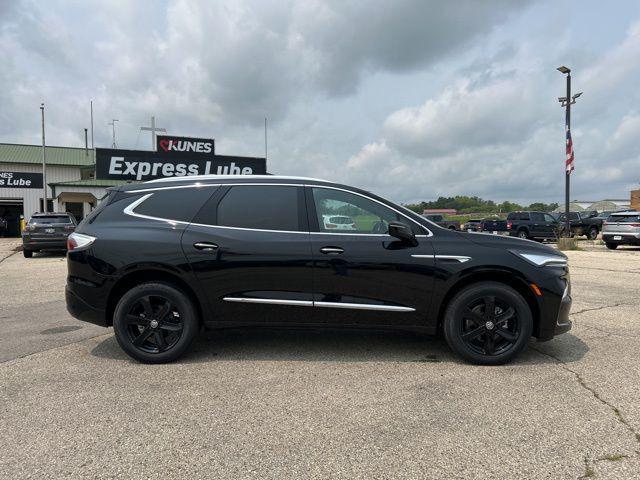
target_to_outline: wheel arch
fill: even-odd
[[[203,321],[203,307],[198,296],[191,286],[183,279],[174,273],[159,269],[147,268],[132,271],[119,278],[112,288],[107,299],[106,318],[107,327],[113,325],[113,313],[118,302],[127,291],[137,285],[148,282],[163,283],[167,283],[178,288],[182,291],[192,300],[195,309],[198,315],[199,324],[202,325]]]
[[[484,282],[491,282],[500,283],[512,288],[518,292],[525,300],[530,307],[533,319],[533,336],[538,336],[540,321],[540,309],[534,294],[529,285],[525,280],[509,271],[501,270],[484,270],[480,272],[473,272],[458,279],[448,290],[440,303],[438,314],[438,330],[441,330],[447,307],[456,294],[465,288],[471,285]]]

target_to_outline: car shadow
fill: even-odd
[[[408,332],[385,331],[293,329],[253,328],[238,328],[204,332],[198,336],[187,353],[177,362],[182,363],[203,363],[215,361],[297,361],[320,362],[382,362],[435,363],[444,362],[465,364],[463,360],[453,354],[441,336],[430,336]],[[515,359],[514,364],[535,364],[557,362],[553,356],[562,352],[564,362],[578,361],[588,350],[587,345],[575,336],[567,334],[545,343],[531,342],[530,347]],[[135,362],[122,351],[112,335],[93,348],[91,354],[97,357]],[[561,346],[557,344],[561,337],[565,340]]]
[[[64,250],[47,250],[45,251],[34,252],[32,258],[32,259],[41,258],[61,258],[66,257],[66,251]]]

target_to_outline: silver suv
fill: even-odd
[[[624,212],[616,212],[612,213],[603,225],[602,237],[608,249],[615,249],[620,245],[640,245],[640,212],[636,211],[626,211]]]

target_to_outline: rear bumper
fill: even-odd
[[[55,249],[66,249],[67,237],[55,238],[39,239],[35,238],[27,237],[23,237],[23,249],[28,250]]]
[[[65,289],[65,296],[67,309],[70,314],[79,320],[95,324],[100,326],[107,327],[109,326],[106,320],[106,312],[91,306],[74,293],[68,284]]]
[[[623,233],[607,232],[603,232],[602,238],[605,243],[611,243],[633,245],[640,245],[640,233]],[[617,240],[616,237],[620,237]]]

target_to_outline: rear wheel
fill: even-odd
[[[164,363],[176,360],[187,350],[198,331],[198,320],[195,308],[190,298],[185,293],[171,285],[162,283],[143,283],[129,290],[119,301],[114,312],[113,325],[117,340],[123,350],[134,359],[144,363]]]
[[[517,291],[503,284],[494,282],[484,282],[469,286],[457,294],[447,307],[443,326],[446,340],[452,350],[471,363],[486,365],[497,365],[507,363],[525,348],[532,334],[533,320],[529,305]]]
[[[527,239],[529,238],[529,234],[528,233],[525,229],[521,229],[521,230],[517,232],[518,239],[519,238],[523,239]]]
[[[26,258],[32,258],[33,254],[33,251],[25,249],[23,249],[23,256]]]
[[[597,228],[595,227],[593,227],[588,231],[587,236],[589,240],[596,240],[599,232]]]
[[[618,245],[619,244],[611,243],[606,243],[606,248],[613,250],[617,249]]]

